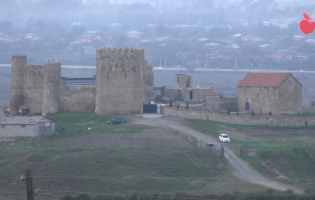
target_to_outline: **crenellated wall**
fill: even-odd
[[[29,109],[30,113],[41,113],[44,115],[50,113],[54,113],[66,111],[77,112],[92,112],[96,111],[97,114],[119,115],[128,114],[137,114],[143,112],[143,103],[148,103],[154,99],[154,75],[151,66],[147,66],[147,62],[145,59],[143,48],[131,49],[108,49],[102,48],[97,50],[97,61],[95,81],[91,78],[82,85],[75,84],[81,80],[72,80],[61,77],[61,63],[47,63],[43,66],[35,65],[27,65],[26,60],[26,56],[12,56],[12,79],[11,114],[17,114],[19,110],[19,106],[26,105]]]

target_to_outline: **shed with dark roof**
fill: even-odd
[[[238,98],[239,111],[242,112],[246,111],[251,112],[253,109],[255,113],[269,113],[270,111],[274,114],[287,113],[302,113],[302,86],[300,82],[290,73],[248,73],[240,82],[237,86]]]

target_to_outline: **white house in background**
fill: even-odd
[[[0,137],[34,137],[51,135],[55,133],[55,122],[51,120],[44,116],[8,116],[0,119]]]
[[[236,35],[232,35],[232,37],[237,38],[237,37],[241,37],[243,35],[241,34],[234,34]]]
[[[204,48],[211,48],[216,47],[222,45],[217,43],[211,42],[202,46],[206,47]]]
[[[130,38],[137,38],[142,36],[144,34],[141,32],[135,31],[131,31],[127,33],[126,32],[126,36]]]
[[[315,44],[315,39],[306,39],[308,40],[304,41],[310,44]]]
[[[201,38],[197,40],[203,42],[205,41],[208,41],[210,39],[206,38]]]

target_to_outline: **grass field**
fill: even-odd
[[[192,194],[222,194],[226,192],[226,188],[230,188],[230,192],[260,192],[266,189],[262,187],[246,183],[236,178],[226,164],[226,160],[219,158],[219,152],[207,149],[187,148],[172,148],[150,147],[146,148],[134,146],[84,146],[66,147],[58,145],[49,145],[51,141],[70,138],[83,138],[87,136],[113,134],[127,136],[141,132],[145,134],[150,132],[154,128],[147,126],[139,126],[131,123],[133,117],[127,117],[128,124],[114,126],[103,123],[114,116],[99,116],[92,113],[62,113],[48,116],[55,121],[57,128],[66,125],[66,134],[32,139],[20,137],[19,141],[25,141],[26,145],[18,146],[0,146],[0,198],[13,199],[25,197],[25,183],[19,180],[20,175],[25,174],[26,169],[33,169],[34,188],[39,187],[41,191],[41,199],[54,199],[69,195],[75,195],[86,193],[91,195],[102,194],[120,194],[143,193],[152,194],[156,193],[173,195],[177,192],[184,192]],[[192,141],[171,130],[166,129],[161,131],[188,141]],[[83,132],[79,133],[75,130],[86,127],[88,125],[93,127],[93,132]],[[8,192],[14,190],[14,193]]]
[[[247,161],[258,171],[264,175],[277,181],[296,185],[305,188],[315,188],[315,179],[312,178],[315,174],[313,167],[315,163],[315,150],[314,145],[315,141],[314,134],[315,127],[303,127],[299,128],[285,127],[272,127],[272,128],[261,126],[248,126],[228,124],[201,120],[185,120],[185,123],[191,127],[199,131],[217,138],[221,131],[230,131],[231,143],[226,145],[234,151],[236,155],[240,155],[240,147],[246,145],[252,149],[257,149],[256,157],[247,158]]]
[[[74,195],[81,193],[96,194],[96,193],[107,194],[127,194],[136,192],[141,193],[158,193],[173,194],[179,191],[195,194],[217,194],[224,193],[229,187],[231,192],[236,191],[248,192],[263,191],[263,188],[245,183],[235,178],[227,167],[224,160],[220,160],[217,153],[209,150],[192,149],[128,148],[122,147],[100,148],[49,148],[35,147],[31,148],[21,147],[12,148],[7,148],[1,149],[0,158],[1,193],[5,193],[5,191],[15,190],[17,194],[23,195],[25,188],[24,183],[18,179],[28,169],[32,169],[34,178],[34,187],[40,187],[41,191],[41,195],[48,197],[64,196],[69,194]]]
[[[244,193],[265,191],[265,188],[255,185],[246,183],[236,178],[232,173],[225,160],[220,158],[218,152],[207,149],[187,148],[169,148],[153,147],[149,148],[120,146],[108,146],[104,147],[90,146],[81,146],[71,147],[40,145],[56,139],[74,138],[105,134],[130,135],[141,132],[145,134],[151,131],[153,127],[132,124],[133,118],[127,117],[128,124],[115,126],[107,125],[106,121],[115,116],[99,116],[92,113],[62,113],[48,116],[56,122],[56,126],[60,129],[62,125],[66,125],[66,134],[34,139],[36,145],[24,146],[0,146],[0,195],[6,199],[25,198],[25,184],[18,179],[28,169],[33,169],[34,187],[41,188],[41,199],[54,199],[69,195],[76,195],[84,193],[95,195],[143,193],[150,194],[168,194],[172,195],[178,192],[201,195],[226,193],[227,187],[230,193],[244,192]],[[315,152],[313,145],[315,141],[310,134],[300,135],[301,131],[309,132],[313,131],[315,127],[308,127],[301,129],[263,127],[234,125],[202,120],[183,120],[186,124],[199,131],[217,138],[218,134],[222,131],[234,132],[232,136],[232,142],[227,145],[239,155],[240,146],[248,144],[257,151],[257,156],[246,160],[261,173],[274,180],[299,186],[305,188],[315,188],[315,180],[311,178],[315,175],[313,168],[315,160]],[[93,126],[93,132],[83,131],[79,134],[76,129]],[[251,134],[252,131],[258,133],[264,131],[270,134]],[[178,134],[170,130],[164,130],[169,134]],[[32,143],[33,139],[24,139],[28,143]],[[14,195],[9,196],[11,190],[14,190]],[[272,135],[273,131],[278,134]]]
[[[73,113],[69,112],[65,113],[52,114],[47,117],[56,122],[56,129],[60,134],[63,126],[65,126],[66,133],[56,135],[47,138],[52,138],[73,137],[77,137],[85,135],[97,134],[116,133],[126,134],[127,133],[134,133],[141,132],[146,129],[151,128],[147,126],[137,125],[131,124],[132,118],[126,117],[127,123],[119,126],[115,125],[110,125],[106,122],[118,116],[101,116],[94,113]],[[93,130],[87,131],[88,126]],[[81,130],[81,132],[78,131]]]

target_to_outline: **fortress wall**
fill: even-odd
[[[43,100],[44,82],[44,66],[34,65],[27,65],[26,67],[25,82],[26,82],[24,87],[25,97],[25,105],[29,107],[30,113],[42,113]]]
[[[114,74],[109,74],[108,78],[104,77],[105,84],[100,88],[97,87],[96,92],[97,90],[96,109],[96,113],[99,114],[114,115],[131,114],[135,114],[142,113],[143,107],[143,95],[144,97],[143,83],[137,80],[141,80],[140,74],[136,72],[131,72],[124,74],[126,73]],[[120,85],[118,90],[114,85]]]
[[[184,89],[180,89],[181,97],[184,101],[188,101],[192,100],[199,101],[204,101],[205,99],[205,95],[212,91],[212,89],[208,89],[194,88],[195,89],[190,88],[186,88]]]
[[[145,100],[144,74],[144,70],[146,63],[144,59],[144,50],[142,49],[109,49],[102,48],[97,50],[96,79],[96,113],[103,115],[110,115],[133,114],[142,113],[143,109],[143,104]]]
[[[284,127],[294,127],[311,126],[315,126],[315,117],[306,117],[294,116],[290,117],[276,116],[254,116],[246,115],[224,114],[220,114],[213,112],[196,111],[187,109],[177,109],[173,107],[163,106],[160,113],[170,116],[183,118],[196,119],[208,120],[232,124],[249,125],[279,126]]]
[[[96,104],[95,100],[96,96],[96,86],[94,85],[72,85],[68,86],[66,85],[64,80],[62,78],[60,88],[60,92],[61,90],[60,99],[60,111],[64,111],[67,110],[71,112],[94,112],[96,108]]]
[[[25,73],[25,69],[27,61],[26,60],[26,56],[22,56],[14,55],[12,58],[11,87],[11,105],[10,103],[11,110],[11,114],[16,115],[14,114],[18,114],[19,108],[19,106],[24,105],[24,93]]]
[[[44,69],[44,81],[43,102],[43,107],[42,111],[43,115],[47,114],[48,113],[58,113],[59,111],[59,88],[61,77],[61,64],[59,63],[46,63]]]
[[[177,74],[177,89],[188,88],[192,88],[194,87],[193,82],[193,75],[189,74]]]

